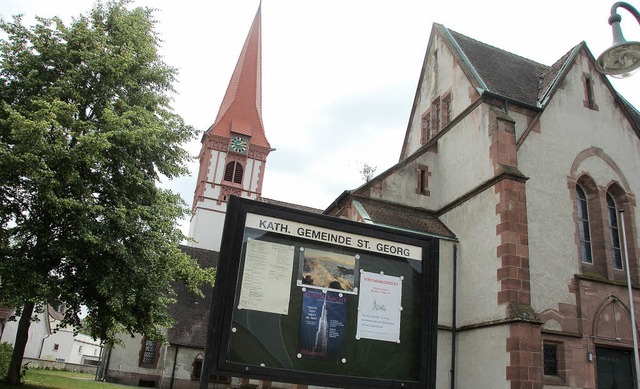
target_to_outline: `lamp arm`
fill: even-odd
[[[621,22],[621,16],[617,12],[617,8],[623,8],[630,12],[636,19],[640,25],[640,12],[633,7],[629,4],[625,2],[617,2],[612,5],[611,11],[611,15],[608,20],[608,22],[610,25],[616,22]]]

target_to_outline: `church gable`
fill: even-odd
[[[479,97],[475,87],[464,71],[466,65],[461,65],[461,58],[452,48],[439,25],[434,25],[426,52],[407,130],[401,153],[400,160],[404,159],[439,136],[466,107]]]

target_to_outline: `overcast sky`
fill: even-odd
[[[262,6],[263,120],[267,137],[274,150],[268,157],[263,192],[264,197],[325,209],[342,191],[358,187],[363,181],[358,171],[364,162],[377,167],[377,174],[397,163],[430,33],[434,22],[478,40],[547,65],[552,64],[579,42],[585,41],[595,58],[612,43],[611,29],[607,21],[613,1],[591,0],[541,0],[524,2],[512,0],[469,0],[441,2],[420,0],[328,0],[316,1],[294,0],[264,0]],[[139,0],[132,4],[157,7],[158,30],[164,40],[162,51],[167,63],[179,69],[174,108],[188,123],[204,132],[213,122],[258,6],[259,0],[211,0],[207,1]],[[21,12],[29,25],[35,15],[48,17],[56,15],[66,19],[91,10],[94,1],[0,0],[0,14],[5,18]],[[614,81],[614,87],[634,105],[640,108],[640,73],[631,78]],[[168,183],[191,205],[198,165],[193,162],[190,176]],[[623,31],[627,40],[640,40],[640,26],[626,10],[620,10]],[[200,137],[187,146],[194,156],[200,151]]]

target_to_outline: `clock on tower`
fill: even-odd
[[[229,150],[235,152],[239,153],[246,154],[248,150],[249,141],[247,138],[235,135],[232,135],[229,145]]]

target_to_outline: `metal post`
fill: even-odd
[[[624,251],[627,283],[629,299],[629,306],[631,318],[632,330],[632,335],[634,352],[636,387],[640,389],[640,359],[638,353],[638,343],[636,326],[634,308],[632,289],[627,245],[626,236],[624,216],[624,211],[619,209],[620,222],[622,230],[622,235]]]

